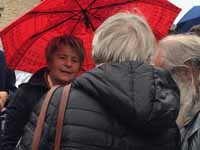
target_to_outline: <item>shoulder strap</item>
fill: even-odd
[[[54,148],[56,150],[60,150],[61,139],[62,133],[63,124],[65,111],[68,101],[69,94],[71,86],[71,84],[67,85],[66,85],[63,90],[61,100],[59,106],[57,121],[56,130],[56,134]]]
[[[41,109],[37,123],[33,139],[32,146],[32,150],[38,150],[39,145],[42,132],[44,122],[46,114],[51,97],[52,96],[54,92],[59,86],[54,86],[56,87],[51,88],[48,92],[42,105]]]

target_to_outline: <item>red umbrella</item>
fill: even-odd
[[[98,26],[107,18],[112,15],[120,11],[129,10],[133,10],[133,8],[138,8],[143,14],[146,18],[153,30],[158,40],[159,39],[167,34],[169,29],[175,18],[181,10],[169,2],[165,0],[45,0],[37,6],[18,19],[13,22],[1,31],[0,34],[5,52],[7,64],[12,68],[29,72],[33,72],[46,65],[44,54],[44,50],[48,41],[53,37],[65,33],[71,33],[81,38],[84,42],[86,50],[86,59],[84,63],[83,69],[87,70],[93,67],[93,62],[91,56],[91,42],[93,37],[93,33]]]

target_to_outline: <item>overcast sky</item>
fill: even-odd
[[[176,24],[181,18],[181,16],[182,18],[184,14],[191,8],[196,5],[200,5],[200,0],[168,0],[180,8],[182,8],[182,11],[180,13],[177,17],[174,23]]]

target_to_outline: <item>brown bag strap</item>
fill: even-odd
[[[59,86],[54,86],[56,87],[51,88],[48,92],[42,105],[41,109],[37,123],[33,139],[32,146],[32,150],[38,150],[39,145],[42,132],[44,122],[46,114],[51,97],[54,92]]]
[[[56,135],[55,139],[54,150],[60,150],[61,139],[62,133],[63,124],[65,111],[68,101],[69,94],[71,86],[71,84],[67,85],[66,85],[63,90],[61,100],[59,106],[57,121],[56,130]]]

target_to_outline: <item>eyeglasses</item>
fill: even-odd
[[[191,58],[187,60],[183,63],[185,64],[181,66],[176,66],[169,69],[170,72],[174,74],[179,74],[186,75],[188,74],[190,69],[192,68],[197,69],[199,70],[200,68],[200,58]]]
[[[192,67],[196,69],[200,69],[200,58],[191,58],[187,60],[183,63],[186,65]]]

